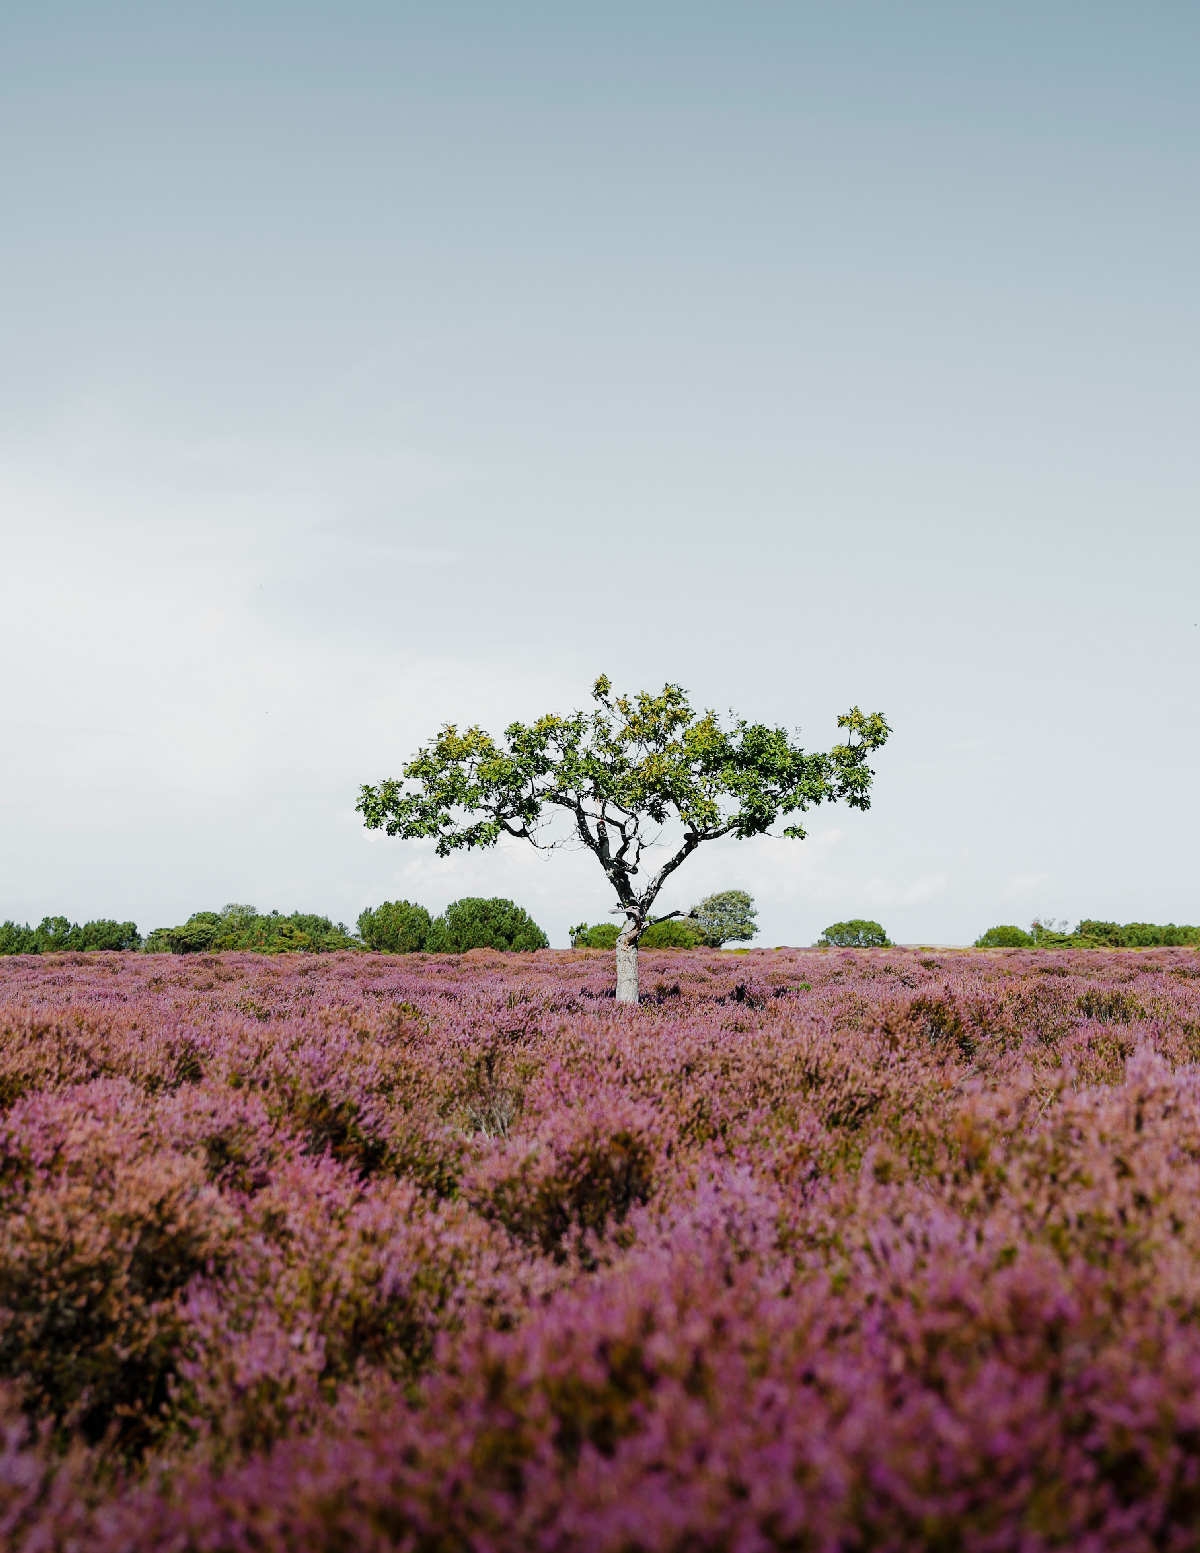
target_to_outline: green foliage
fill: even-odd
[[[80,925],[71,923],[65,916],[45,917],[36,929],[7,920],[0,928],[0,954],[36,954],[69,951],[111,951],[134,950],[141,946],[142,940],[135,923],[102,918]]]
[[[158,928],[148,936],[145,946],[146,952],[167,952],[179,954],[236,950],[275,953],[292,951],[327,952],[362,947],[341,923],[335,924],[327,917],[297,912],[286,917],[277,911],[261,914],[252,906],[230,904],[220,913],[208,911],[195,912],[183,925],[172,928]]]
[[[689,919],[672,918],[652,924],[645,929],[638,940],[638,947],[650,949],[681,948],[688,949],[700,946],[706,941],[697,926]],[[615,946],[620,930],[616,923],[605,923],[589,926],[585,923],[571,929],[572,948],[612,950]]]
[[[143,940],[133,921],[118,922],[112,919],[99,919],[84,924],[81,930],[84,950],[117,951],[129,951],[139,949]]]
[[[429,927],[425,947],[431,953],[461,953],[474,948],[492,948],[505,951],[527,952],[548,947],[548,938],[521,907],[504,898],[463,898],[450,904],[442,916],[434,920]]]
[[[676,948],[687,949],[698,947],[704,944],[704,937],[698,928],[686,919],[669,919],[649,925],[638,940],[639,948],[654,949]]]
[[[1031,934],[1014,925],[1001,925],[990,928],[975,941],[975,948],[1012,948],[1031,947],[1035,941]]]
[[[1092,919],[1082,919],[1072,934],[1058,936],[1064,944],[1074,947],[1115,947],[1132,948],[1200,945],[1200,927],[1187,925],[1138,923],[1120,924]]]
[[[826,927],[818,942],[818,947],[889,947],[891,942],[882,926],[876,922],[865,919],[853,919]]]
[[[620,929],[616,923],[603,923],[590,926],[585,923],[571,929],[572,948],[612,950],[615,946]]]
[[[718,948],[728,941],[750,940],[757,932],[755,904],[751,895],[746,891],[730,890],[705,897],[689,914],[687,921],[699,933],[701,941],[710,947]]]
[[[615,811],[645,815],[657,826],[674,814],[704,839],[731,833],[743,838],[762,833],[779,817],[837,798],[868,809],[871,774],[865,757],[884,743],[890,730],[880,714],[865,715],[855,708],[837,720],[857,741],[836,746],[829,754],[807,754],[790,743],[786,731],[735,719],[727,732],[710,710],[697,718],[680,687],[667,684],[659,696],[612,697],[610,682],[602,675],[593,691],[599,710],[562,717],[548,714],[532,724],[511,723],[502,745],[476,726],[461,734],[450,724],[404,768],[404,778],[417,786],[409,792],[396,780],[362,788],[357,807],[368,825],[408,839],[434,837],[441,857],[459,848],[494,844],[502,833],[531,838],[548,803],[576,813],[581,804],[607,805]],[[803,836],[797,825],[784,834]]]
[[[1082,919],[1073,932],[1066,932],[1067,922],[1056,924],[1038,919],[1033,922],[1028,933],[1014,926],[992,927],[976,941],[975,947],[1110,948],[1173,947],[1200,945],[1200,927],[1186,925],[1135,923],[1125,924],[1095,919]]]
[[[37,937],[37,931],[27,925],[23,926],[9,920],[0,925],[0,954],[8,955],[21,954],[34,954],[40,952]]]
[[[404,900],[393,902],[385,902],[377,908],[365,908],[357,920],[358,932],[364,943],[372,950],[396,954],[420,951],[425,949],[431,924],[430,914],[423,906]]]

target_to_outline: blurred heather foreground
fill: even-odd
[[[609,955],[592,952],[382,956],[49,954],[0,963],[0,1393],[0,1525],[4,1546],[27,1550],[501,1550],[1182,1549],[1196,1546],[1200,1519],[1200,958],[1192,948],[910,954],[893,949],[727,954],[701,949],[644,953],[640,1007],[613,1003]]]

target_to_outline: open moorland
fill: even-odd
[[[1182,948],[1130,951],[643,953],[641,1006],[614,1005],[612,956],[596,953],[455,956],[43,955],[0,962],[0,1527],[7,1547],[42,1550],[437,1550],[1154,1549],[1195,1547],[1200,1520],[1200,955]]]

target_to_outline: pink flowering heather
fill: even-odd
[[[608,957],[586,953],[384,957],[67,955],[0,961],[0,1540],[21,1553],[342,1553],[346,1550],[745,1553],[767,1550],[1179,1550],[1200,1542],[1200,955],[1164,951],[644,953],[642,1005],[615,1005]]]

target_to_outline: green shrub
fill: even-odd
[[[348,934],[345,926],[326,917],[298,912],[285,916],[277,911],[261,914],[252,906],[232,904],[219,913],[208,911],[195,912],[183,925],[156,929],[147,937],[144,947],[147,952],[167,952],[180,954],[234,950],[274,953],[291,951],[326,952],[360,947],[359,942]]]
[[[1035,941],[1031,934],[1014,925],[1001,925],[990,928],[975,941],[975,948],[1016,948],[1031,947]]]
[[[571,929],[572,948],[610,950],[614,949],[620,929],[616,923],[603,923],[589,926],[585,923]]]
[[[367,947],[373,950],[395,954],[421,951],[425,949],[431,924],[430,914],[423,906],[404,900],[383,903],[377,908],[365,908],[357,920],[358,933]]]
[[[548,938],[521,907],[504,898],[464,898],[450,904],[442,915],[431,923],[424,947],[431,953],[461,953],[474,948],[492,948],[505,951],[530,951],[548,947]]]
[[[687,949],[701,946],[705,941],[703,933],[690,919],[669,919],[646,928],[639,940],[639,947],[650,949],[680,948]],[[617,923],[603,923],[592,926],[581,924],[571,930],[572,948],[613,950],[621,929]]]
[[[652,925],[644,931],[639,941],[639,947],[649,949],[681,948],[686,949],[697,947],[704,943],[704,934],[688,920],[670,919]]]
[[[889,947],[891,942],[882,926],[876,922],[865,919],[854,919],[834,924],[826,928],[818,941],[818,947]]]

